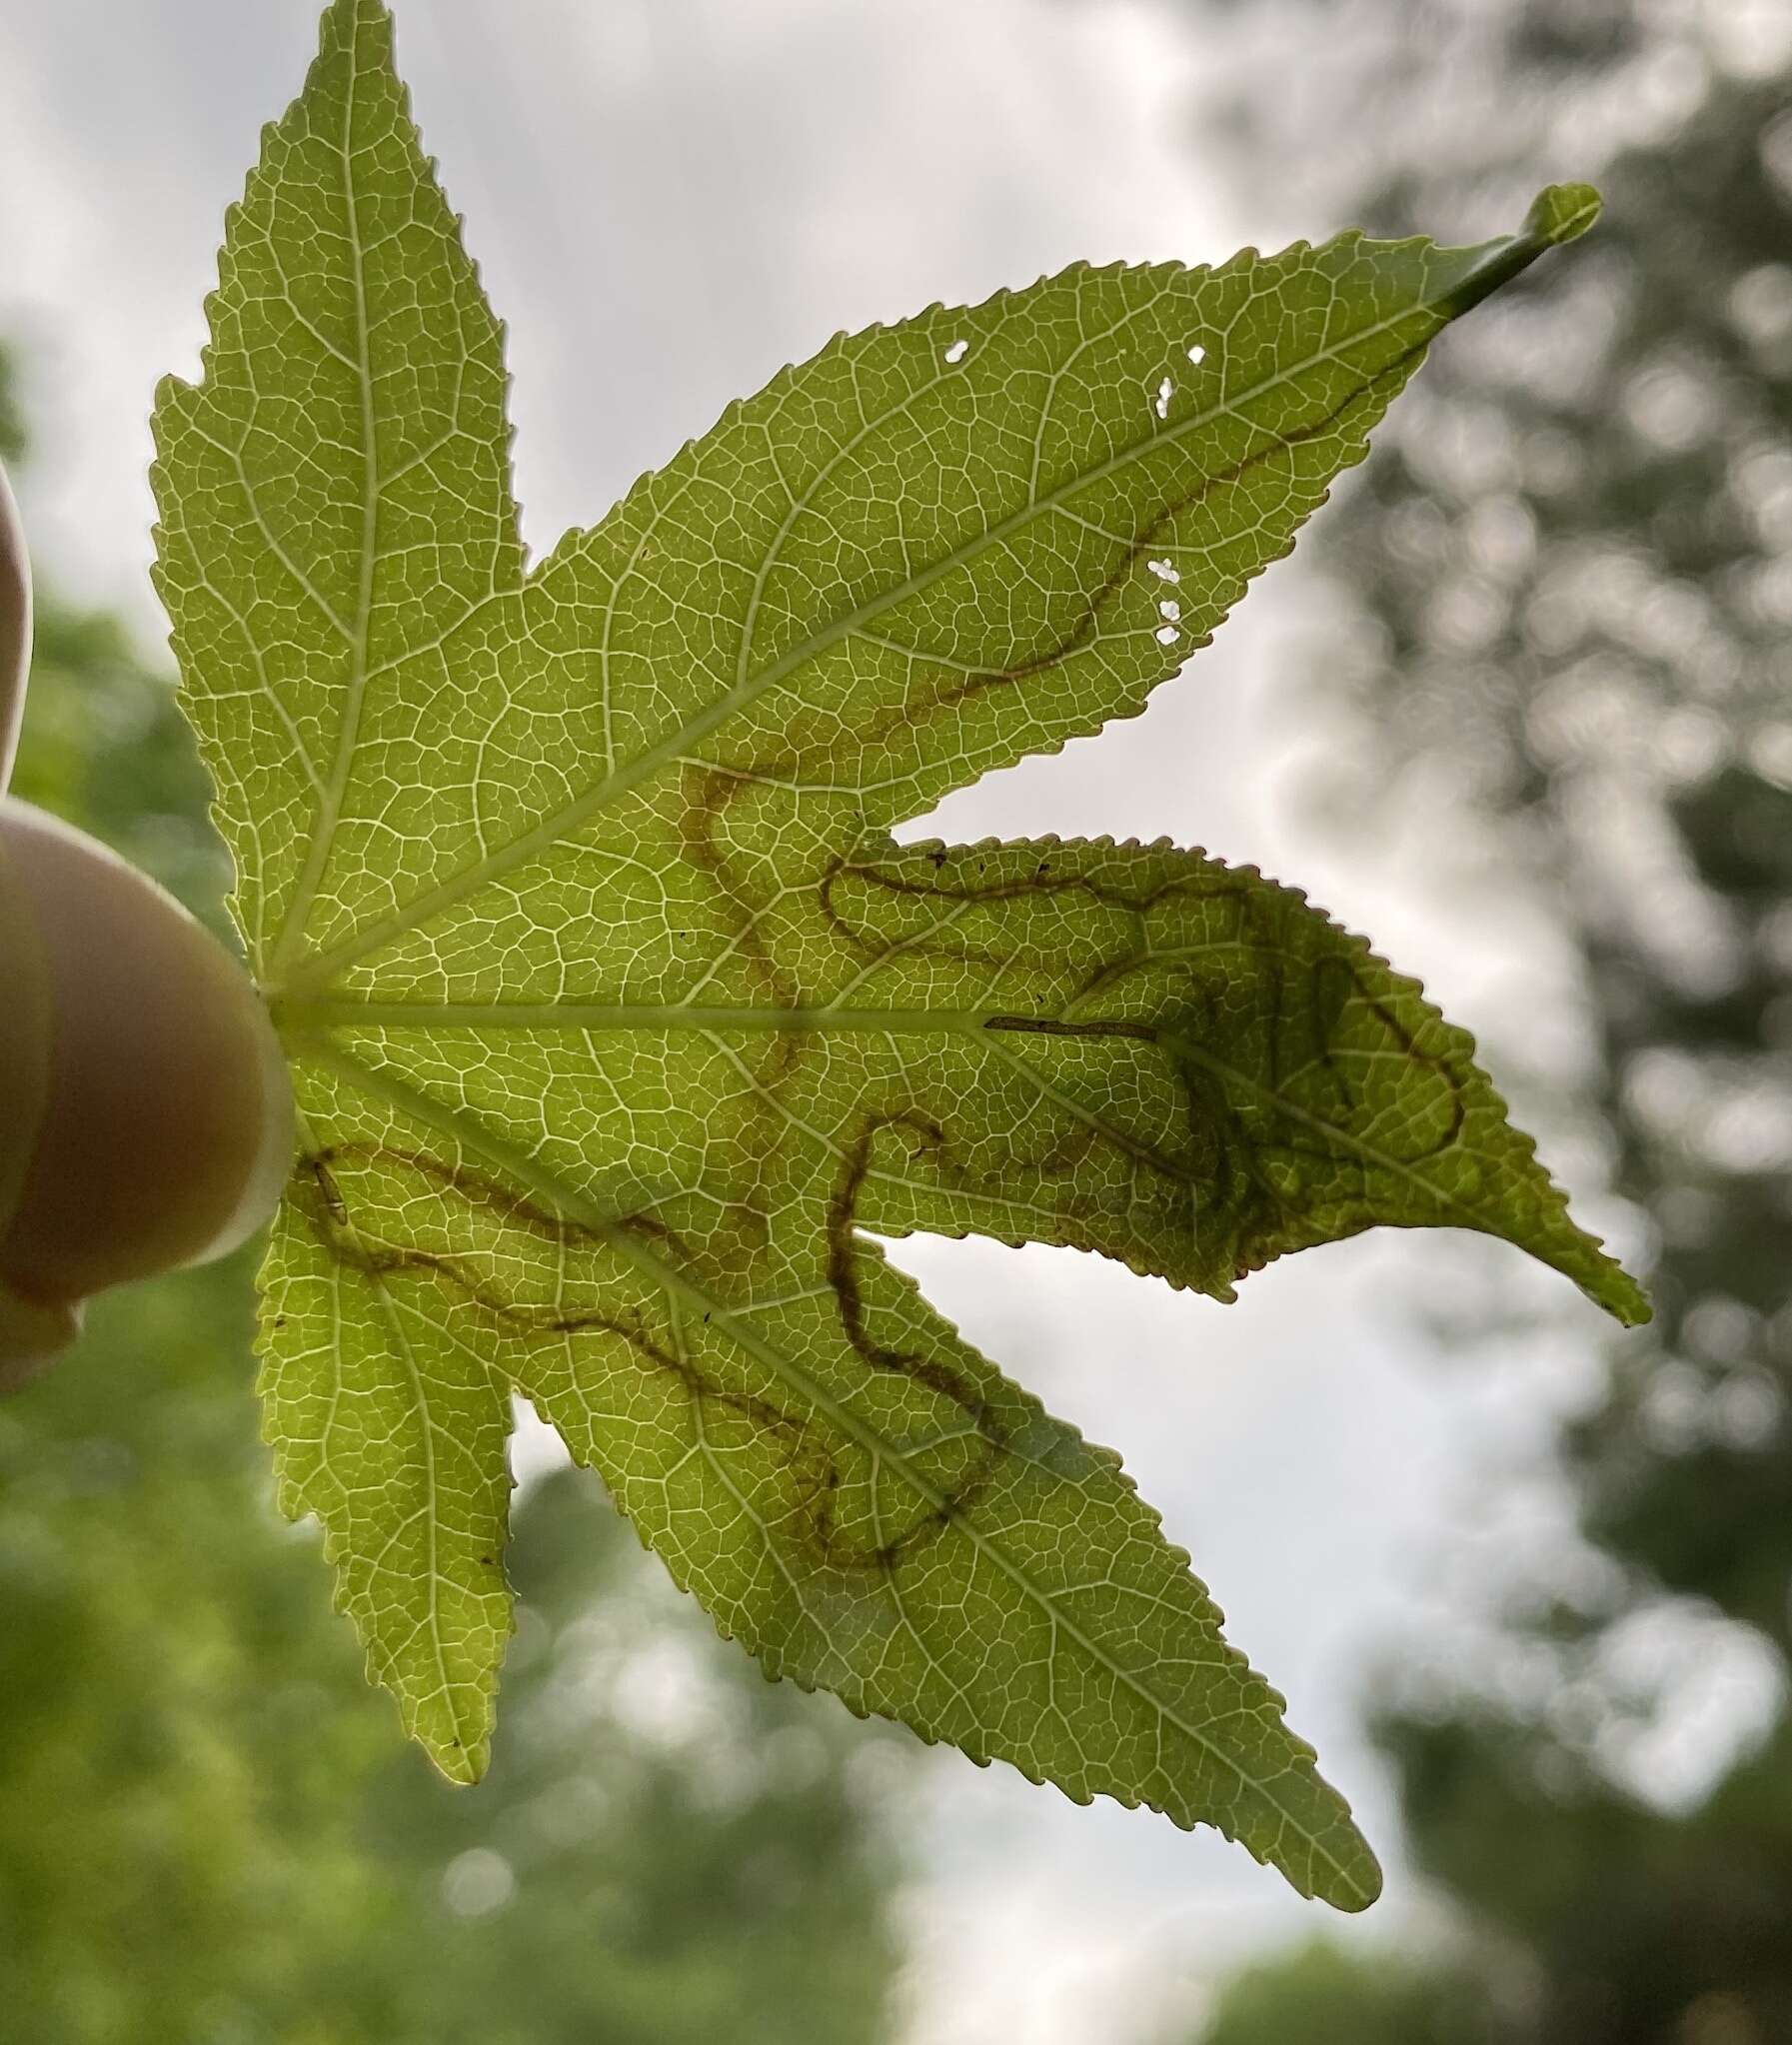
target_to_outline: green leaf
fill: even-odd
[[[509,1608],[503,1578],[508,1390],[531,1396],[717,1623],[780,1673],[1060,1786],[1218,1825],[1308,1893],[1360,1908],[1379,1871],[1268,1687],[1220,1638],[1218,1613],[1118,1468],[963,1344],[865,1236],[920,1228],[1077,1244],[1217,1295],[1276,1254],[1381,1223],[1466,1225],[1510,1238],[1564,1271],[1625,1320],[1647,1312],[1634,1286],[1573,1223],[1457,1032],[1360,943],[1258,875],[1167,847],[1041,844],[896,850],[887,830],[979,773],[1135,713],[1281,553],[1447,321],[1593,216],[1585,187],[1544,194],[1523,234],[1465,251],[1352,237],[1207,269],[1075,269],[1019,292],[837,341],[748,401],[527,574],[509,490],[501,338],[410,120],[377,0],[336,0],[315,67],[230,218],[202,382],[164,384],[156,409],[159,583],[238,874],[238,918],[295,1066],[303,1147],[264,1270],[263,1389],[286,1509],[316,1513],[374,1670],[440,1766],[466,1780],[484,1767]]]

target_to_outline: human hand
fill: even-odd
[[[23,1384],[76,1337],[85,1298],[110,1285],[207,1261],[236,1247],[271,1214],[292,1157],[293,1111],[287,1069],[261,1000],[241,965],[168,894],[92,838],[6,794],[22,716],[31,648],[31,586],[22,528],[4,473],[0,469],[0,1390]]]

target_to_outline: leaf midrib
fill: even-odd
[[[1041,497],[1031,496],[1016,510],[847,613],[752,675],[744,676],[672,734],[606,775],[588,790],[497,851],[484,856],[346,940],[310,954],[285,978],[284,988],[293,992],[318,992],[365,957],[437,915],[471,892],[549,850],[564,837],[707,737],[739,710],[850,635],[1106,477],[1225,418],[1239,418],[1245,407],[1389,331],[1470,293],[1482,271],[1504,270],[1521,250],[1539,254],[1547,244],[1537,235],[1519,234],[1481,244],[1447,291],[1421,295],[1395,313],[1352,331],[1332,344],[1259,380],[1237,395],[1121,447]],[[565,553],[604,528],[600,525],[565,541],[526,584],[502,596],[513,598],[554,572]],[[880,415],[880,424],[912,400],[911,393]],[[1365,391],[1386,369],[1385,364],[1357,387]]]
[[[462,1716],[462,1690],[449,1671],[442,1619],[441,1589],[445,1579],[440,1560],[440,1493],[435,1436],[437,1424],[432,1412],[429,1394],[411,1340],[396,1316],[396,1303],[384,1281],[376,1275],[373,1280],[394,1347],[399,1352],[417,1420],[423,1467],[426,1538],[425,1573],[428,1584],[426,1629],[441,1695],[454,1727],[455,1744],[465,1767],[476,1768],[476,1755],[484,1737],[483,1728]],[[350,1215],[342,1224],[364,1253],[360,1268],[374,1269],[359,1229]],[[315,1151],[318,1146],[301,1110],[296,1118],[305,1141]],[[338,1346],[336,1395],[340,1396],[342,1363]]]
[[[912,1467],[904,1452],[833,1397],[811,1374],[741,1319],[737,1311],[612,1219],[537,1159],[486,1129],[476,1118],[438,1100],[332,1042],[314,1040],[307,1052],[368,1095],[437,1129],[523,1186],[570,1222],[593,1232],[644,1270],[665,1293],[688,1304],[710,1324],[719,1327],[861,1447],[895,1468],[930,1511],[938,1512],[1059,1629],[1164,1722],[1178,1731],[1268,1807],[1336,1877],[1333,1892],[1366,1901],[1368,1895],[1346,1865],[1273,1791],[1151,1690],[1144,1680],[1112,1659],[996,1542],[972,1525],[951,1501]],[[1255,1852],[1241,1824],[1236,1836]]]
[[[544,1033],[557,1030],[626,1033],[636,1029],[745,1030],[890,1034],[951,1034],[978,1037],[1045,1092],[1053,1091],[1034,1065],[995,1035],[1002,1025],[1017,1020],[1001,1010],[846,1010],[823,1006],[806,1008],[524,1004],[416,1004],[286,999],[276,1013],[291,1022],[294,1050],[308,1050],[321,1041],[313,1031],[344,1026],[411,1031],[453,1027]],[[1411,1165],[1350,1130],[1327,1121],[1176,1032],[1162,1032],[1159,1046],[1172,1056],[1183,1056],[1373,1165],[1403,1177],[1466,1228],[1484,1229],[1484,1216]]]
[[[345,42],[348,73],[339,155],[351,259],[362,442],[362,544],[354,626],[349,633],[350,667],[329,781],[321,796],[318,818],[305,863],[274,940],[270,974],[277,981],[284,961],[304,944],[305,926],[328,865],[352,772],[369,681],[369,650],[381,496],[366,281],[366,258],[353,163],[353,139],[361,78],[358,21]]]

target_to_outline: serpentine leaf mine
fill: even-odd
[[[1271,1258],[1378,1224],[1470,1226],[1529,1249],[1627,1322],[1647,1314],[1637,1287],[1579,1230],[1458,1032],[1361,942],[1258,873],[1164,845],[1052,842],[896,849],[890,830],[976,776],[1138,712],[1293,538],[1447,323],[1595,217],[1586,187],[1546,191],[1519,234],[1470,249],[1345,237],[1208,267],[1090,267],[834,342],[747,401],[527,572],[510,483],[503,338],[409,114],[380,0],[334,0],[315,66],[230,214],[201,381],[164,383],[156,407],[159,585],[237,875],[236,917],[295,1071],[301,1148],[262,1276],[261,1389],[285,1509],[320,1519],[345,1606],[412,1733],[461,1781],[485,1767],[511,1603],[504,1576],[511,1390],[528,1394],[686,1588],[769,1669],[1058,1786],[1221,1827],[1304,1892],[1352,1910],[1376,1894],[1378,1867],[1267,1684],[1221,1638],[1219,1612],[1119,1468],[958,1338],[870,1239],[921,1229],[1082,1246],[1220,1299]]]

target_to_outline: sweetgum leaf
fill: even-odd
[[[374,1671],[441,1767],[469,1781],[484,1767],[510,1607],[503,1577],[508,1392],[530,1395],[716,1622],[780,1673],[1055,1784],[1218,1825],[1306,1892],[1359,1908],[1379,1886],[1374,1858],[1111,1453],[1087,1444],[961,1342],[865,1236],[920,1228],[1081,1245],[1218,1296],[1271,1257],[1378,1223],[1465,1225],[1507,1237],[1567,1273],[1623,1320],[1647,1313],[1636,1287],[1580,1232],[1456,1032],[1362,944],[1259,875],[1173,848],[1049,843],[896,850],[887,830],[975,775],[1136,712],[1292,538],[1445,324],[1597,212],[1585,187],[1546,192],[1521,234],[1469,250],[1347,237],[1220,266],[1087,269],[836,342],[768,386],[527,573],[509,483],[502,339],[410,119],[378,0],[335,0],[315,67],[230,216],[201,383],[166,382],[156,406],[159,584],[238,875],[238,921],[295,1066],[303,1146],[263,1272],[262,1386],[286,1509],[316,1514]]]

